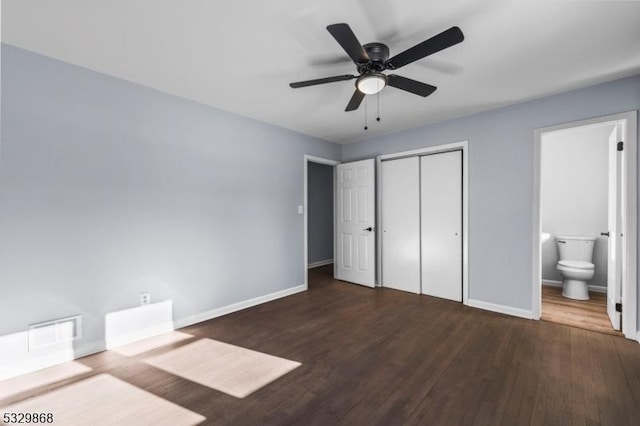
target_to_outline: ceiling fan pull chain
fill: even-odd
[[[365,124],[364,126],[364,130],[368,130],[367,119],[367,100],[366,95],[364,100],[365,106],[364,111],[365,115],[364,120]]]
[[[381,92],[379,92],[376,94],[377,98],[377,117],[376,119],[379,123],[381,120],[380,115],[380,111],[379,94]]]

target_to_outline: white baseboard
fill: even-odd
[[[310,263],[308,265],[308,269],[312,269],[318,267],[334,263],[334,259],[328,259],[324,260]]]
[[[306,284],[298,286],[272,293],[262,296],[207,311],[184,318],[174,321],[175,328],[177,329],[205,321],[231,313],[271,301],[308,290]]]
[[[75,359],[80,358],[104,351],[107,349],[105,343],[101,341],[97,342],[90,342],[77,346],[74,350]]]
[[[163,323],[159,324],[139,330],[135,330],[127,333],[118,335],[107,339],[106,344],[106,349],[111,349],[138,341],[172,331],[174,330],[174,326],[173,321],[168,321]]]
[[[114,336],[109,339],[108,347],[112,348],[137,341],[180,328],[231,313],[307,290],[307,286],[301,285],[218,308],[174,321],[165,322],[140,330]],[[105,341],[83,343],[66,347],[62,350],[35,357],[28,357],[28,353],[17,362],[10,362],[4,365],[0,365],[0,381],[13,377],[29,373],[104,351],[107,347]],[[21,349],[27,347],[27,332],[16,334],[15,341]]]
[[[527,319],[533,319],[533,314],[531,310],[526,310],[509,306],[496,304],[473,299],[467,299],[467,305],[472,307],[495,312],[509,315]]]
[[[15,348],[9,347],[4,349],[12,353],[5,353],[4,356],[23,355],[17,360],[4,360],[0,365],[0,381],[6,380],[15,377],[57,365],[86,356],[101,352],[105,350],[105,346],[103,342],[91,342],[75,346],[67,343],[59,348],[45,348],[43,353],[36,354],[26,351],[22,354],[19,348]],[[26,335],[24,340],[26,343]]]
[[[607,288],[606,286],[594,285],[587,285],[588,291],[607,294]],[[562,287],[562,283],[561,281],[551,280],[542,280],[542,285],[547,286],[558,287]]]
[[[607,288],[606,286],[594,285],[588,285],[588,290],[594,292],[607,294]]]
[[[65,349],[51,351],[36,357],[27,352],[22,360],[13,360],[9,362],[3,361],[0,367],[0,384],[4,380],[46,368],[66,362],[71,361],[75,358],[73,348],[63,348]]]

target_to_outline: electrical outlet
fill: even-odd
[[[140,303],[141,305],[145,305],[150,304],[150,293],[148,292],[144,292],[146,293],[140,293]]]

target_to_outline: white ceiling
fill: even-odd
[[[246,116],[339,143],[347,143],[468,114],[571,89],[640,73],[640,2],[441,0],[325,0],[321,1],[281,0],[264,1],[256,0],[2,0],[2,41],[19,47]],[[423,98],[389,87],[380,94],[381,122],[375,123],[375,96],[369,96],[369,130],[364,131],[364,103],[357,112],[343,112],[354,90],[354,80],[293,90],[288,82],[352,73],[356,69],[326,29],[327,24],[347,22],[362,43],[377,41],[387,43],[393,55],[456,24],[464,31],[466,41],[394,72],[439,87],[431,97]],[[343,58],[347,61],[330,64],[325,62]]]

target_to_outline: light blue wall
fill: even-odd
[[[29,323],[77,314],[84,315],[84,341],[98,341],[104,337],[104,315],[138,305],[138,293],[149,290],[153,301],[173,300],[175,320],[223,306],[304,284],[303,245],[303,216],[297,213],[297,206],[303,204],[303,154],[339,160],[340,146],[220,110],[2,44],[2,123],[0,162],[0,335],[24,330]]]
[[[303,199],[303,154],[348,161],[460,140],[470,140],[470,298],[531,310],[532,141],[535,128],[640,108],[640,76],[620,80],[349,145],[341,146],[245,118],[2,44],[2,120],[0,158],[0,335],[20,331],[33,322],[79,313],[85,317],[85,341],[100,340],[104,332],[104,314],[136,305],[140,291],[150,291],[154,301],[172,299],[175,319],[303,284],[303,222],[296,209]]]
[[[469,193],[470,225],[469,244],[469,294],[472,299],[531,310],[532,242],[533,146],[533,129],[632,110],[640,109],[640,76],[636,76],[477,114],[343,146],[342,155],[343,161],[357,160],[390,153],[469,139]]]
[[[333,166],[310,162],[308,164],[308,262],[311,263],[333,259]]]

